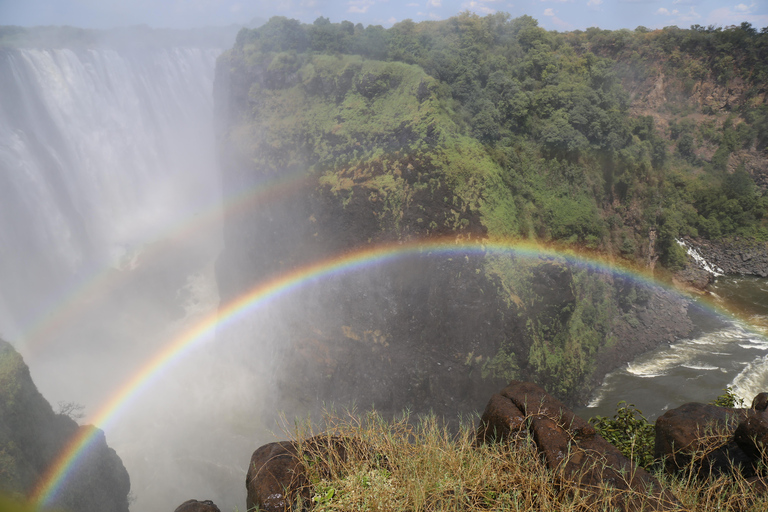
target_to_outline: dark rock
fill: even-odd
[[[533,383],[513,381],[498,394],[493,396],[487,406],[478,429],[478,440],[506,440],[511,433],[524,429],[527,418],[532,438],[554,477],[556,485],[566,488],[574,486],[589,494],[594,505],[605,504],[605,498],[599,491],[607,487],[625,492],[612,493],[610,507],[625,511],[646,510],[672,510],[679,507],[679,500],[644,469],[637,467],[616,448],[597,434],[592,426],[576,415],[561,402]]]
[[[310,439],[292,442],[284,441],[270,443],[259,448],[253,453],[246,477],[247,500],[246,498],[246,510],[260,510],[266,512],[282,512],[288,509],[298,501],[308,502],[311,496],[311,487],[303,465],[298,458],[299,452],[315,455],[319,466],[315,466],[321,475],[329,475],[331,469],[328,463],[347,461],[348,447],[353,447],[362,453],[364,449],[361,443],[356,440],[321,434]]]
[[[267,512],[282,512],[290,508],[295,501],[297,496],[308,483],[303,468],[297,459],[297,451],[293,443],[282,441],[267,444],[256,450],[252,456],[246,479],[247,496],[246,505],[247,510],[255,509]],[[308,498],[308,493],[304,493],[304,497]]]
[[[766,456],[766,446],[768,442],[768,411],[760,411],[750,412],[749,416],[739,424],[734,433],[734,441],[748,456],[756,460],[768,461],[768,456]]]
[[[220,510],[211,500],[200,501],[192,499],[183,503],[176,508],[174,512],[220,512]]]
[[[740,470],[744,476],[754,476],[754,465],[752,459],[733,441],[733,435],[738,424],[747,417],[747,412],[743,409],[726,408],[707,404],[689,403],[668,411],[656,420],[655,429],[656,437],[655,456],[664,460],[666,470],[672,472],[691,468],[701,477],[731,473],[735,469]]]
[[[706,261],[722,270],[727,275],[746,275],[763,276],[768,275],[768,243],[744,238],[726,239],[715,241],[698,238],[683,237],[686,244],[696,249]]]
[[[765,411],[768,406],[768,392],[762,392],[755,396],[750,407],[756,411]]]
[[[67,415],[55,413],[50,405],[38,391],[22,358],[9,343],[0,339],[0,460],[0,495],[30,495],[42,477],[74,438],[84,433],[89,439],[87,450],[83,450],[78,462],[67,473],[62,485],[49,504],[52,508],[82,512],[128,512],[128,496],[130,489],[130,478],[118,455],[107,444],[104,432],[92,426],[81,426]]]
[[[525,431],[525,416],[509,399],[497,393],[492,396],[483,413],[477,433],[477,444],[495,441],[504,441],[508,439],[510,435]]]

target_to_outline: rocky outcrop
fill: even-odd
[[[703,258],[712,265],[717,267],[723,274],[768,277],[768,243],[744,238],[737,238],[715,241],[685,237],[685,242],[696,249]]]
[[[94,429],[90,426],[80,426],[68,416],[54,413],[50,405],[38,391],[30,376],[29,370],[21,357],[8,342],[0,340],[0,493],[26,497],[31,493],[41,477],[80,429]],[[50,505],[63,510],[75,510],[83,512],[128,512],[129,475],[114,450],[108,447],[103,432],[98,431],[78,464],[70,470],[66,479]]]
[[[477,433],[477,442],[504,441],[515,435],[529,433],[550,470],[556,485],[566,488],[575,486],[590,495],[594,504],[605,498],[600,491],[607,488],[619,491],[611,494],[611,508],[628,511],[643,510],[672,510],[678,508],[679,501],[644,469],[637,467],[616,448],[596,433],[594,428],[567,408],[564,404],[533,383],[514,381],[491,398],[482,416]]]
[[[766,449],[768,438],[768,393],[760,393],[755,398],[750,409],[721,407],[709,404],[689,403],[667,412],[656,420],[655,456],[663,461],[668,472],[690,471],[700,478],[738,473],[753,480],[764,487],[761,479],[765,477]]]
[[[739,467],[745,476],[752,476],[754,472],[752,461],[733,440],[733,433],[739,423],[746,418],[746,411],[742,409],[725,408],[707,404],[689,403],[668,411],[656,420],[655,429],[656,434],[655,449],[655,457],[664,460],[665,467],[669,472],[691,469],[699,476],[717,475],[729,473]]]
[[[220,510],[212,501],[208,500],[200,501],[192,499],[183,503],[176,508],[174,512],[220,512]]]
[[[349,449],[362,449],[360,443],[355,440],[334,436],[321,434],[308,439],[291,442],[285,441],[269,443],[257,449],[252,455],[246,478],[247,499],[246,510],[260,510],[264,512],[284,512],[299,500],[305,503],[309,501],[311,496],[311,486],[304,465],[298,458],[298,452],[313,457],[316,469],[320,475],[327,475],[330,470],[329,464],[336,461],[343,462],[347,460]]]

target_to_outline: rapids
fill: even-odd
[[[702,302],[695,303],[688,309],[698,333],[689,339],[680,340],[645,354],[626,366],[607,375],[601,387],[595,393],[589,405],[577,412],[583,416],[613,416],[617,403],[624,401],[634,404],[650,420],[667,410],[691,401],[710,402],[728,386],[749,405],[756,394],[768,388],[768,280],[761,278],[719,276],[709,288],[714,301],[737,313],[736,318],[714,313],[710,307]]]

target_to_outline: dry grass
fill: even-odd
[[[572,486],[558,488],[553,483],[553,476],[541,459],[529,436],[521,436],[511,443],[475,446],[474,425],[466,425],[455,435],[433,416],[414,421],[409,417],[387,422],[374,412],[361,416],[351,415],[327,417],[325,435],[350,439],[346,461],[300,448],[305,466],[313,486],[311,503],[304,503],[317,512],[368,511],[374,512],[499,511],[531,512],[536,511],[613,511],[616,498],[611,489],[603,490],[603,495],[596,497]],[[709,479],[703,482],[695,478],[693,463],[690,469],[675,477],[658,473],[657,477],[678,496],[685,510],[709,512],[755,512],[768,510],[768,499],[759,496],[745,479],[725,477]],[[297,441],[314,435],[308,427],[293,433]]]

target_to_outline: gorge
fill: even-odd
[[[765,279],[718,278],[709,289],[730,304],[736,296],[754,304],[752,317],[735,320],[649,279],[643,268],[658,260],[657,275],[672,277],[680,257],[673,237],[690,228],[677,218],[644,217],[651,186],[668,178],[682,191],[684,178],[666,175],[655,148],[675,148],[665,111],[656,129],[640,81],[631,107],[620,91],[632,88],[606,71],[609,61],[584,52],[590,86],[599,87],[600,98],[569,96],[562,104],[596,105],[582,125],[564,125],[558,107],[538,131],[514,133],[541,120],[524,116],[548,82],[533,52],[552,37],[528,19],[506,20],[497,28],[509,43],[510,61],[526,68],[533,82],[520,81],[518,68],[449,77],[444,61],[454,41],[442,42],[432,68],[401,50],[411,29],[441,42],[430,26],[392,28],[389,56],[365,46],[383,33],[339,24],[308,26],[276,18],[260,29],[240,31],[233,47],[159,45],[145,49],[114,44],[0,49],[0,128],[2,276],[0,332],[22,354],[40,391],[52,403],[83,403],[87,421],[96,421],[131,475],[132,509],[172,509],[187,498],[211,499],[226,511],[244,503],[242,483],[250,452],[301,417],[321,415],[324,406],[375,408],[383,413],[435,411],[453,422],[459,414],[471,414],[512,378],[535,380],[572,406],[600,398],[600,413],[610,413],[618,399],[631,399],[651,416],[673,403],[714,396],[727,384],[749,396],[765,386],[765,336],[748,330],[750,322],[765,325]],[[749,176],[758,201],[764,153],[757,134],[749,147],[732,150],[748,164],[728,175]],[[549,75],[561,77],[555,96],[587,85],[567,83],[570,50],[555,52]],[[498,95],[507,120],[485,104],[473,105],[460,90],[465,86]],[[499,20],[466,15],[443,24],[463,35]],[[349,35],[344,52],[311,47],[314,40],[342,42]],[[628,135],[613,148],[596,147],[608,132]],[[727,228],[714,213],[689,225],[714,227]],[[702,160],[719,152],[709,143],[699,148]],[[759,218],[746,228],[766,226]],[[652,230],[659,245],[647,244]]]

